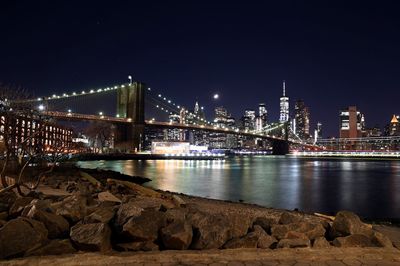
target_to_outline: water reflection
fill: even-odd
[[[175,160],[145,161],[104,161],[78,162],[81,167],[110,169],[132,175],[144,176],[153,180],[145,185],[155,188],[205,197],[237,201],[241,199],[247,202],[255,203],[269,207],[292,209],[297,208],[304,211],[329,213],[344,209],[352,210],[363,216],[373,218],[400,218],[400,161],[327,160],[253,156],[255,157],[237,157],[224,160],[192,161]]]

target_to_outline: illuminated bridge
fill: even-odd
[[[197,115],[189,111],[171,99],[139,82],[132,83],[98,89],[94,89],[78,92],[64,93],[60,95],[55,94],[47,97],[42,97],[20,101],[18,102],[33,103],[45,115],[61,120],[72,121],[103,121],[112,123],[116,126],[115,135],[115,143],[129,143],[130,150],[139,151],[143,145],[143,141],[146,128],[174,129],[193,130],[229,134],[270,141],[274,154],[288,154],[290,144],[305,147],[311,149],[319,148],[317,146],[305,143],[293,133],[287,123],[278,123],[271,125],[257,131],[241,130],[237,127],[233,126],[220,126]],[[71,102],[93,97],[95,95],[104,95],[108,103],[111,100],[115,102],[115,96],[117,105],[115,116],[106,115],[105,112],[92,113],[76,112],[65,108],[72,106]],[[145,112],[149,106],[161,113],[165,115],[190,115],[192,119],[190,123],[183,122],[179,123],[170,121],[157,121],[154,119],[145,120]],[[83,103],[88,109],[99,104],[96,100],[88,100]]]

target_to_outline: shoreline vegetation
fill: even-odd
[[[209,199],[153,189],[141,186],[150,179],[139,177],[133,177],[110,171],[91,169],[82,169],[72,166],[60,166],[41,180],[41,185],[25,197],[20,197],[11,190],[0,194],[0,259],[9,259],[21,257],[69,254],[79,251],[90,252],[113,252],[136,251],[233,249],[242,248],[274,249],[287,248],[310,248],[314,249],[360,247],[393,248],[397,241],[390,238],[373,225],[364,223],[356,214],[346,211],[338,212],[335,217],[321,214],[309,214],[301,212],[268,208],[253,204]]]

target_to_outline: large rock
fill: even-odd
[[[110,202],[121,203],[121,200],[115,196],[111,193],[107,191],[102,192],[98,193],[98,200],[102,202]]]
[[[198,211],[188,214],[188,220],[194,229],[193,234],[193,239],[190,248],[199,250],[206,249],[217,249],[221,247],[230,239],[232,234],[229,227],[229,221],[225,215],[219,214],[208,214]]]
[[[151,210],[145,210],[139,215],[141,216],[136,216],[129,219],[123,226],[122,235],[125,237],[134,241],[155,241],[158,237],[158,232],[160,228],[165,226],[165,220],[164,213],[159,211]]]
[[[130,218],[140,216],[143,210],[143,208],[139,207],[133,203],[129,202],[125,203],[120,206],[117,212],[115,221],[115,225],[119,231],[122,230],[123,225],[127,222]]]
[[[24,255],[27,256],[42,256],[55,255],[68,254],[76,252],[76,250],[72,245],[69,239],[65,239],[61,240],[60,239],[56,239],[51,241],[47,244],[43,246],[36,249],[30,250]]]
[[[265,231],[266,232],[270,234],[271,233],[271,229],[272,225],[274,225],[278,224],[278,219],[270,217],[258,217],[254,220],[253,225],[253,226],[258,225],[262,227]]]
[[[370,235],[371,233],[371,229],[367,225],[363,223],[357,215],[351,212],[347,211],[341,211],[339,212],[338,212],[332,225],[330,232],[330,236],[333,238],[351,235],[354,234],[361,234]]]
[[[292,231],[305,234],[310,240],[312,240],[325,235],[325,230],[321,223],[314,223],[303,221],[303,222],[287,224],[283,225],[273,225],[271,229],[271,235],[278,239],[282,239],[287,238],[287,234]]]
[[[32,197],[19,197],[21,198],[17,198],[10,208],[9,211],[9,216],[13,218],[15,218],[19,216],[27,205],[29,205],[33,199]]]
[[[76,223],[84,218],[87,214],[87,197],[79,194],[75,194],[66,198],[61,202],[56,211],[57,216],[58,215],[62,215],[64,217],[73,224]]]
[[[134,204],[134,205],[143,209],[155,210],[157,211],[161,210],[174,208],[175,206],[172,201],[165,199],[150,197],[135,197],[137,198],[132,198],[129,202]]]
[[[174,208],[172,209],[168,209],[165,213],[165,218],[167,223],[179,222],[180,221],[182,222],[186,220],[188,210],[184,208]]]
[[[354,234],[344,237],[339,237],[335,239],[334,238],[333,244],[334,246],[339,247],[372,247],[376,246],[374,245],[369,237],[365,235],[361,234]]]
[[[19,256],[23,255],[27,250],[39,247],[44,244],[47,240],[47,236],[48,232],[44,225],[40,222],[26,218],[20,217],[10,221],[2,227],[0,229],[0,258],[5,258]]]
[[[193,234],[192,226],[186,222],[182,221],[175,221],[160,230],[161,237],[163,244],[166,249],[183,250],[187,249],[190,245],[192,240]]]
[[[298,214],[297,214],[290,212],[283,212],[280,217],[279,222],[281,224],[286,224],[297,223],[301,221],[303,217]]]
[[[320,237],[316,239],[315,239],[313,244],[313,248],[327,248],[331,247],[330,243],[327,241],[325,237]]]
[[[11,207],[16,200],[17,199],[17,195],[12,191],[7,191],[9,192],[0,193],[0,212],[8,212],[10,207]]]
[[[372,235],[372,239],[371,239],[373,244],[379,247],[390,248],[394,247],[392,242],[388,237],[381,233],[376,231],[373,231]]]
[[[256,225],[252,228],[254,228],[254,232],[258,234],[259,236],[258,242],[257,245],[258,248],[266,249],[269,248],[273,248],[275,244],[276,242],[277,244],[277,239],[267,234],[262,227]]]
[[[27,205],[26,205],[21,214],[21,216],[27,216],[27,215],[32,208],[36,208],[35,209],[44,211],[52,213],[55,211],[51,208],[51,202],[48,198],[47,200],[34,199]]]
[[[277,247],[278,248],[302,248],[309,247],[310,245],[310,240],[306,239],[297,238],[293,239],[282,239],[278,242]]]
[[[83,223],[103,223],[107,224],[114,218],[115,214],[115,209],[112,207],[97,207],[95,211],[93,212],[88,216],[87,216],[83,219]]]
[[[228,249],[245,248],[257,248],[258,243],[259,239],[259,235],[257,233],[253,232],[252,232],[241,238],[234,238],[225,243],[224,248]]]
[[[227,213],[226,218],[228,222],[227,225],[229,228],[229,238],[235,238],[244,236],[248,233],[249,229],[252,225],[252,218],[248,216],[246,216],[235,214],[228,214]]]
[[[26,215],[26,217],[42,222],[44,224],[48,231],[48,236],[50,239],[59,238],[63,238],[68,235],[69,229],[69,224],[67,220],[62,216],[51,213],[38,209],[34,206],[33,206]]]
[[[71,228],[70,235],[71,240],[80,250],[91,251],[99,251],[103,252],[107,251],[111,249],[110,236],[111,238],[111,230],[107,224],[101,223],[97,223],[85,224],[79,223]]]

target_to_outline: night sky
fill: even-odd
[[[399,113],[400,75],[400,6],[394,1],[136,1],[59,1],[33,1],[1,0],[0,5],[0,83],[24,87],[39,96],[107,86],[127,82],[127,77],[130,73],[135,80],[139,80],[188,106],[193,106],[196,99],[206,108],[209,119],[212,114],[211,110],[217,105],[224,105],[237,118],[242,115],[244,108],[257,108],[258,102],[266,102],[270,120],[278,120],[282,80],[286,80],[288,94],[293,108],[295,99],[302,98],[310,108],[313,129],[317,121],[323,122],[325,137],[338,135],[339,120],[338,115],[340,109],[349,105],[357,105],[365,115],[368,127],[378,124],[382,127],[389,122],[392,114]],[[216,91],[222,96],[217,102],[211,98]]]

